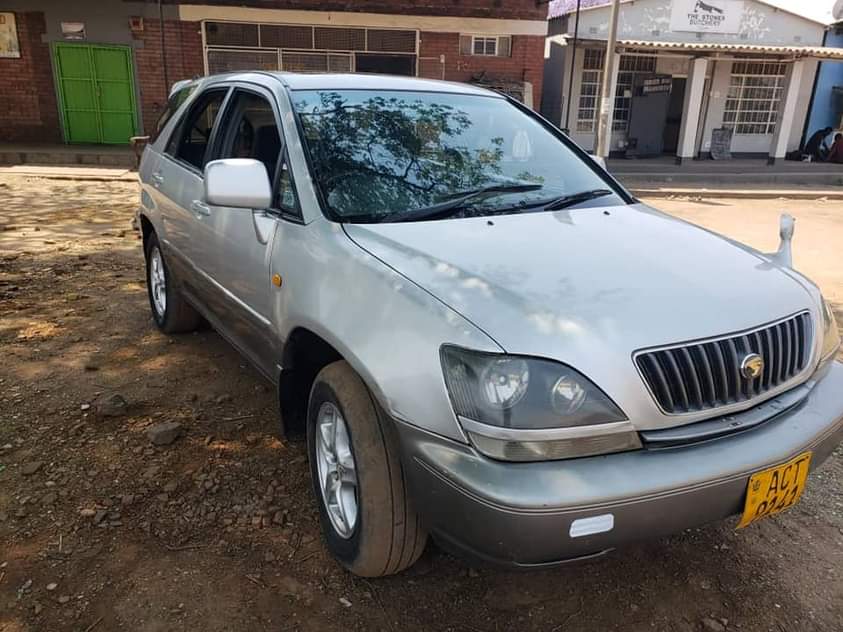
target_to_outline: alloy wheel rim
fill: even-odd
[[[316,422],[316,455],[320,489],[323,502],[330,520],[337,534],[347,540],[354,532],[358,518],[358,483],[356,467],[347,426],[339,409],[332,402],[324,402],[319,409]]]
[[[151,253],[149,278],[153,305],[159,318],[163,318],[166,311],[166,279],[162,257],[159,249],[156,246]]]

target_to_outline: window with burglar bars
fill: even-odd
[[[602,75],[605,54],[602,49],[585,49],[583,64],[576,131],[581,132],[594,132],[601,91]],[[632,90],[638,75],[652,75],[656,68],[656,60],[655,56],[629,55],[621,55],[615,95],[612,130],[617,131],[624,131],[628,130],[631,99]]]
[[[604,51],[597,49],[584,49],[583,70],[581,77],[581,83],[576,128],[577,132],[594,132],[596,115],[601,87]]]
[[[730,84],[724,111],[723,126],[732,128],[735,134],[752,135],[768,135],[774,132],[777,119],[779,104],[784,88],[785,64],[777,62],[762,62],[740,61],[733,63]]]
[[[320,73],[329,72],[352,72],[355,68],[354,55],[358,52],[416,55],[417,32],[413,30],[380,29],[224,22],[205,22],[207,70],[212,74],[223,72],[254,69]]]
[[[656,58],[652,56],[630,55],[622,55],[620,59],[620,66],[617,80],[612,129],[616,131],[627,131],[629,126],[631,97],[638,75],[649,76],[654,74],[656,70]]]

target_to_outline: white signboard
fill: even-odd
[[[17,58],[21,57],[17,33],[14,13],[8,12],[2,12],[0,15],[0,58]]]
[[[703,32],[734,34],[739,32],[741,19],[745,3],[741,0],[672,0],[672,5],[670,27],[672,31]]]

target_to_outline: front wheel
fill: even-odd
[[[166,263],[157,237],[153,233],[149,238],[146,248],[146,277],[149,301],[154,321],[160,330],[169,334],[193,331],[198,327],[201,319],[199,315],[184,299],[175,287],[168,267]]]
[[[338,361],[327,366],[317,375],[311,391],[308,409],[307,440],[311,474],[324,535],[330,552],[351,572],[364,577],[377,577],[396,573],[412,565],[423,552],[426,536],[410,499],[393,428],[361,379],[345,361]]]

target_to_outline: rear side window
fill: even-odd
[[[201,171],[205,166],[207,152],[215,122],[227,92],[226,89],[210,91],[201,96],[187,113],[180,126],[170,139],[166,152],[179,160],[189,164]]]
[[[195,90],[198,85],[194,84],[180,89],[173,93],[169,98],[166,106],[156,122],[155,127],[150,137],[150,142],[155,142],[163,129],[172,118],[179,108]]]

